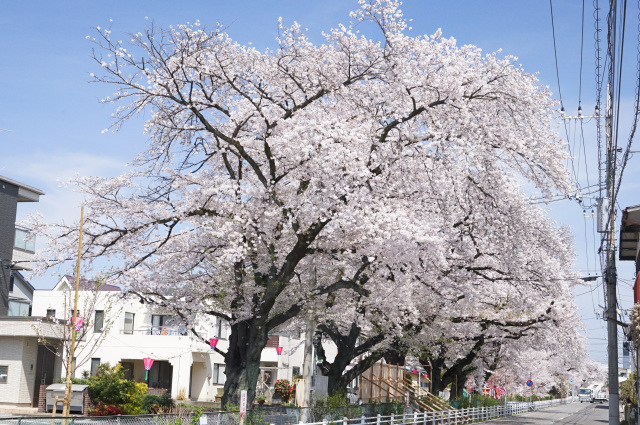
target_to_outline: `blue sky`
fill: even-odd
[[[117,133],[101,133],[111,122],[112,105],[100,105],[98,100],[110,94],[108,87],[89,83],[89,74],[97,68],[90,58],[92,45],[84,37],[94,34],[94,28],[111,26],[114,34],[139,31],[152,21],[159,26],[198,21],[211,28],[218,22],[228,26],[228,33],[240,43],[251,43],[260,50],[274,46],[279,15],[288,23],[296,21],[308,28],[312,40],[321,41],[320,31],[348,22],[348,12],[357,7],[356,2],[332,0],[207,1],[173,2],[154,0],[95,2],[80,1],[8,0],[0,5],[0,41],[3,47],[0,64],[0,128],[9,131],[0,131],[0,174],[42,189],[46,194],[39,204],[20,205],[19,218],[38,210],[51,220],[74,220],[78,218],[80,197],[60,184],[76,174],[118,175],[125,169],[124,164],[143,149],[146,139],[142,132],[142,121],[132,121]],[[444,36],[457,38],[459,44],[475,44],[488,53],[501,48],[503,53],[516,56],[526,71],[539,73],[540,83],[548,86],[559,99],[549,2],[537,0],[500,1],[407,0],[402,8],[412,27],[410,35],[431,34],[441,27]],[[592,1],[586,1],[582,85],[580,96],[580,68],[582,1],[557,1],[553,4],[562,100],[569,114],[575,115],[580,97],[585,115],[595,107],[594,34]],[[577,261],[576,268],[585,274],[598,274],[593,245],[592,219],[583,217],[583,209],[574,201],[567,200],[549,205],[552,217],[562,224],[571,226],[576,239]],[[577,300],[587,331],[591,357],[606,363],[605,325],[594,313],[603,302],[602,289],[594,285],[576,290]],[[626,143],[633,104],[637,34],[637,11],[632,4],[629,8],[621,109],[620,144]],[[635,157],[629,163],[619,201],[621,207],[640,204],[638,161]],[[597,182],[597,164],[594,123],[584,120],[584,141],[590,184]],[[618,271],[622,280],[619,291],[623,310],[631,306],[632,295],[628,280],[633,278],[632,264],[623,264]],[[37,288],[52,288],[56,277],[45,276],[32,281]],[[567,133],[559,126],[562,135],[567,134],[570,142],[581,145],[572,123]],[[586,187],[587,177],[583,165],[577,177],[581,184]],[[600,37],[604,42],[607,34],[604,30]]]

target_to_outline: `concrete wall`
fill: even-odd
[[[35,381],[35,368],[36,364],[38,343],[36,338],[0,336],[0,366],[8,366],[8,380],[7,384],[0,384],[0,405],[21,406],[31,406]]]
[[[12,259],[15,234],[15,226],[18,192],[18,187],[0,180],[0,258],[3,266],[9,265]],[[10,276],[10,270],[4,267],[0,267],[0,316],[7,316],[8,312],[8,300]]]

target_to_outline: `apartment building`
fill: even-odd
[[[29,237],[28,230],[15,225],[16,220],[18,204],[25,202],[39,202],[39,197],[45,193],[40,190],[0,175],[0,317],[9,316],[9,298],[11,275],[11,270],[27,270],[31,268],[31,263],[35,249],[35,239]]]
[[[217,338],[217,348],[225,352],[228,346],[229,325],[221,320],[210,321],[204,318],[194,325],[200,337],[195,337],[171,312],[141,303],[137,298],[129,297],[116,286],[81,280],[79,293],[78,316],[82,317],[84,336],[79,342],[74,375],[80,378],[84,373],[93,374],[101,363],[122,364],[127,378],[147,383],[151,389],[169,392],[173,398],[201,401],[215,401],[222,393],[225,377],[224,358],[210,347],[210,338]],[[291,379],[300,372],[303,360],[303,343],[299,335],[272,335],[261,356],[261,372],[259,386],[272,387],[276,379]],[[72,308],[71,297],[75,283],[73,276],[63,276],[51,290],[38,290],[34,291],[32,315],[54,318],[68,323]],[[146,378],[144,359],[153,359],[153,363]],[[50,325],[42,325],[43,332]]]
[[[0,406],[33,406],[37,401],[40,384],[51,384],[55,373],[55,360],[45,344],[40,343],[40,336],[46,336],[51,344],[59,344],[54,335],[48,333],[39,336],[33,327],[33,319],[30,315],[33,288],[20,272],[30,269],[35,249],[35,239],[30,237],[28,229],[19,227],[15,224],[19,204],[27,202],[37,202],[44,193],[40,190],[6,177],[0,175]],[[52,323],[52,330],[58,325]]]

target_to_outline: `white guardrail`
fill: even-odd
[[[306,425],[326,425],[330,424],[335,425],[441,425],[466,424],[494,419],[502,417],[515,415],[556,405],[568,403],[568,400],[553,400],[539,401],[531,403],[527,402],[508,402],[507,405],[499,405],[488,407],[481,407],[457,409],[442,411],[396,415],[378,415],[373,417],[345,418],[338,420],[308,423],[304,423]],[[301,421],[299,425],[303,424]]]

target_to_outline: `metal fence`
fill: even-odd
[[[320,412],[308,410],[306,415],[299,409],[255,409],[248,411],[244,419],[244,425],[294,425],[298,424],[317,425],[461,425],[515,415],[560,404],[561,400],[531,402],[509,402],[505,405],[456,409],[434,412],[398,414],[350,417],[340,417],[341,412],[322,413],[323,417],[319,418]],[[239,412],[206,412],[199,416],[187,412],[180,414],[91,417],[71,417],[67,418],[46,416],[34,417],[16,417],[0,418],[0,425],[239,425],[241,422]],[[308,417],[307,421],[303,422],[303,417]]]
[[[443,411],[419,413],[414,413],[398,415],[378,415],[374,417],[344,418],[340,420],[328,421],[324,420],[319,422],[307,422],[306,425],[327,425],[331,424],[336,425],[440,425],[467,424],[485,421],[502,417],[515,415],[556,405],[561,404],[562,400],[550,400],[548,401],[540,401],[532,403],[524,402],[510,402],[506,405],[457,409]]]

